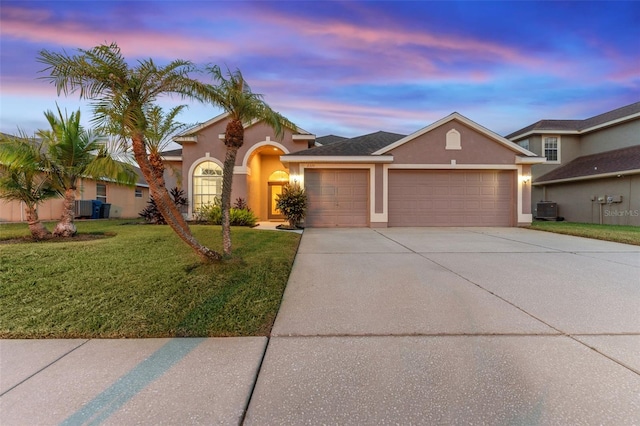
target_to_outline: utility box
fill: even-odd
[[[92,200],[75,200],[75,218],[88,218],[92,216]]]
[[[549,201],[542,201],[537,203],[536,212],[536,219],[551,220],[557,220],[558,216],[558,207],[557,203]]]

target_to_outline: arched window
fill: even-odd
[[[289,180],[289,174],[285,171],[280,170],[273,172],[269,177],[268,182],[288,182]]]
[[[219,165],[212,161],[204,161],[195,168],[193,175],[193,211],[196,212],[203,206],[209,204],[214,204],[216,200],[221,197],[222,189],[222,182],[223,170]]]

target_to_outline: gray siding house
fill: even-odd
[[[551,201],[557,203],[559,216],[574,222],[628,225],[640,226],[640,101],[584,120],[542,120],[510,134],[505,137],[520,146],[546,158],[546,162],[532,166],[532,206],[534,217],[538,215],[537,206],[540,201]]]

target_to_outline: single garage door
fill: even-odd
[[[514,171],[453,171],[389,170],[389,226],[512,226],[514,202]]]
[[[306,169],[305,174],[305,187],[308,197],[308,209],[305,224],[312,227],[359,227],[368,226],[368,211],[369,175],[367,170]]]

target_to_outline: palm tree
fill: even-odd
[[[48,162],[46,169],[54,184],[64,196],[63,211],[59,222],[55,227],[53,232],[54,236],[69,237],[75,235],[77,231],[73,222],[75,202],[78,180],[84,177],[89,177],[97,180],[102,179],[108,179],[122,184],[131,185],[135,184],[137,177],[131,165],[117,161],[111,156],[106,147],[90,130],[85,130],[80,122],[81,115],[79,110],[66,117],[62,114],[58,106],[57,115],[51,111],[46,111],[45,116],[51,128],[50,130],[41,130],[37,133],[47,147],[47,158]]]
[[[166,115],[162,108],[154,105],[146,109],[145,113],[148,125],[146,136],[147,147],[149,154],[149,160],[157,177],[163,179],[165,166],[162,160],[161,154],[172,141],[171,137],[181,130],[188,126],[175,120],[181,111],[186,108],[186,105],[180,105],[171,109]]]
[[[14,137],[7,135],[2,135],[0,139],[0,198],[9,201],[19,201],[24,203],[27,222],[33,238],[39,240],[47,237],[50,233],[39,220],[37,209],[38,205],[48,199],[58,197],[59,193],[53,189],[49,176],[44,173],[44,155],[41,141],[32,138],[28,138],[22,133],[20,137]]]
[[[205,260],[220,259],[220,254],[200,244],[193,236],[183,216],[171,199],[165,185],[164,177],[155,172],[149,157],[147,136],[149,125],[145,111],[153,105],[160,95],[174,93],[189,97],[197,97],[197,93],[203,90],[204,85],[189,77],[189,73],[195,70],[195,66],[189,61],[175,60],[163,67],[155,64],[152,59],[140,60],[134,67],[129,67],[116,43],[101,45],[88,50],[78,49],[79,54],[74,56],[42,50],[39,55],[38,61],[48,66],[42,71],[48,71],[51,75],[45,78],[55,84],[59,94],[66,94],[78,92],[81,99],[93,100],[94,120],[101,129],[105,129],[119,136],[125,144],[130,140],[135,159],[149,185],[151,195],[156,201],[158,208],[167,222],[181,239],[196,251],[199,256]]]
[[[226,76],[222,72],[218,65],[205,68],[211,74],[217,86],[210,86],[206,99],[215,105],[222,107],[229,116],[225,134],[224,143],[227,148],[223,168],[223,183],[221,199],[222,207],[222,217],[223,251],[225,255],[231,255],[230,215],[233,172],[238,150],[244,144],[244,125],[256,121],[263,121],[274,130],[276,137],[284,136],[284,128],[297,129],[296,125],[277,112],[272,109],[264,101],[262,95],[253,93],[239,69],[233,72],[227,69]]]

